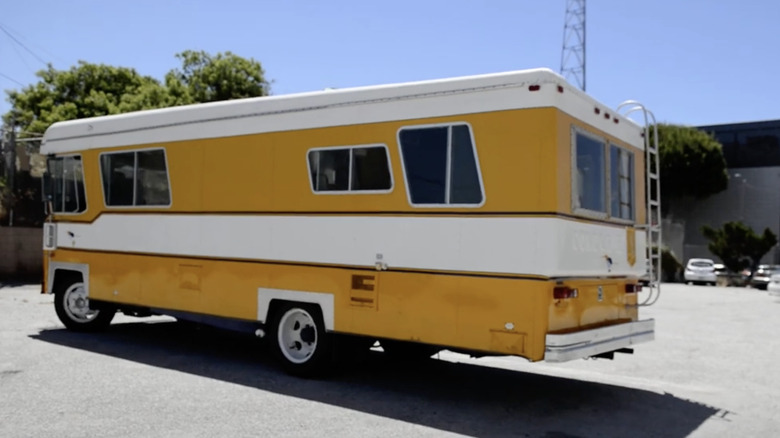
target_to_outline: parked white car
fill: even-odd
[[[684,279],[686,283],[699,283],[716,285],[717,279],[714,260],[708,259],[694,258],[689,260],[684,272]]]
[[[780,297],[780,273],[771,275],[770,280],[767,286],[767,290],[770,296]]]

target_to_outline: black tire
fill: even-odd
[[[393,360],[401,362],[418,362],[428,360],[442,349],[432,345],[417,343],[385,339],[386,340],[380,340],[380,344],[387,355]]]
[[[326,333],[320,308],[316,305],[299,303],[284,303],[275,309],[274,316],[271,323],[271,333],[270,340],[274,353],[285,371],[290,374],[301,377],[320,377],[331,371],[333,362],[332,335]]]
[[[58,283],[55,287],[55,292],[54,301],[56,314],[62,323],[70,330],[86,332],[92,332],[104,330],[109,326],[116,312],[116,308],[106,305],[102,305],[98,308],[90,307],[90,303],[85,291],[85,284],[79,279],[67,281]]]

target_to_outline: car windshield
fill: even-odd
[[[713,263],[704,261],[694,261],[696,262],[691,262],[691,266],[696,267],[713,267]]]

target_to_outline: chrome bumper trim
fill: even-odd
[[[633,345],[653,340],[655,323],[653,319],[644,320],[565,334],[550,334],[546,335],[545,362],[563,362],[588,357],[629,347]]]

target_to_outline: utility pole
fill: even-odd
[[[9,162],[8,185],[10,195],[9,200],[9,227],[13,227],[15,195],[15,184],[16,162],[16,149],[15,126],[15,119],[11,119],[11,127],[9,135],[10,158]]]
[[[586,0],[566,0],[566,10],[564,24],[564,32],[560,74],[565,78],[576,83],[581,90],[585,91],[586,85]]]

